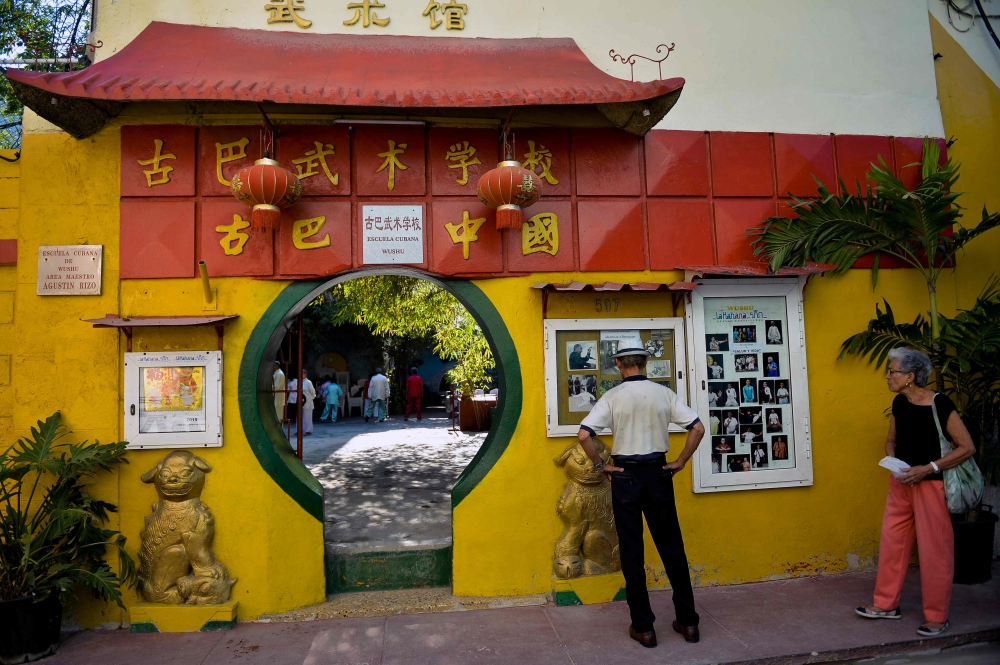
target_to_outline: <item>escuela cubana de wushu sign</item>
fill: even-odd
[[[617,214],[642,233],[643,211],[639,195],[639,139],[615,130],[574,130],[571,152],[570,130],[550,129],[517,132],[516,158],[541,177],[542,199],[526,211],[523,229],[501,232],[495,228],[494,212],[479,201],[475,192],[479,178],[499,161],[495,129],[429,128],[410,126],[283,126],[277,141],[277,158],[298,176],[302,186],[300,202],[284,210],[276,233],[251,233],[248,208],[234,199],[229,184],[234,174],[261,156],[259,126],[227,126],[141,125],[121,128],[121,277],[126,278],[194,277],[198,260],[205,260],[212,276],[321,276],[367,265],[403,263],[445,275],[500,274],[575,270],[576,214],[587,217],[587,200],[576,198],[582,182],[589,183],[588,194],[622,195],[621,175],[606,192],[600,190],[606,168],[635,177],[634,200],[618,202]],[[394,237],[420,246],[419,253],[384,245],[379,260],[369,242]],[[624,269],[642,269],[642,237],[634,245],[639,264],[614,256]],[[588,217],[605,215],[595,208]]]

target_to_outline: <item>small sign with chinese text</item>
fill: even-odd
[[[363,231],[363,264],[423,264],[424,254],[422,206],[402,205],[364,205],[362,219]]]
[[[102,258],[102,245],[69,245],[67,246],[40,246],[38,256],[37,295],[101,295]]]

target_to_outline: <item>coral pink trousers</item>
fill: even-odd
[[[879,608],[888,610],[897,608],[915,540],[918,546],[920,576],[925,620],[929,622],[943,622],[948,619],[954,572],[954,540],[951,519],[946,503],[943,482],[939,480],[925,480],[908,487],[891,477],[881,535],[878,571],[873,603]]]

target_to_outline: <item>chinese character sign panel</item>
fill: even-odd
[[[141,367],[139,426],[140,433],[204,432],[206,428],[206,412],[204,396],[204,368],[199,366],[189,367]]]
[[[709,423],[712,473],[735,473],[794,468],[793,413],[788,347],[786,341],[787,321],[784,297],[745,297],[741,298],[704,298],[706,364],[708,377]]]
[[[377,206],[364,205],[362,209],[363,251],[363,264],[420,264],[424,262],[423,223],[423,207],[419,205],[391,205]]]

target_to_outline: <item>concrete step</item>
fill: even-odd
[[[365,550],[328,544],[325,552],[326,590],[329,595],[348,592],[451,586],[452,546]]]

